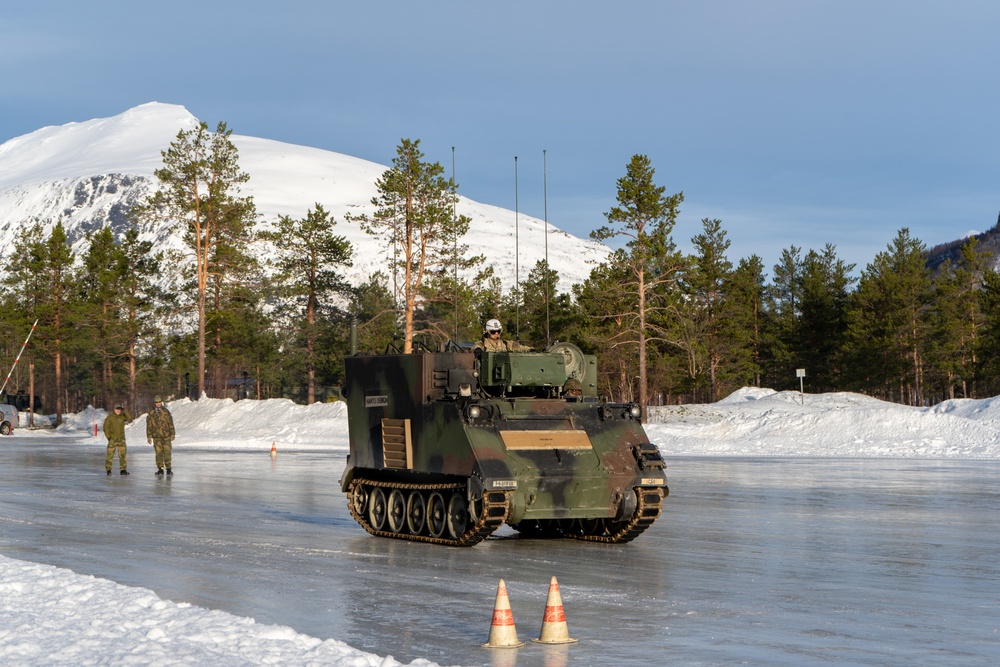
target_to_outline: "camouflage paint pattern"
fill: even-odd
[[[355,479],[400,485],[463,484],[470,507],[488,491],[502,491],[509,494],[506,522],[513,525],[528,520],[592,520],[624,521],[636,511],[637,493],[657,494],[656,506],[667,490],[662,458],[643,430],[637,405],[601,401],[596,394],[596,359],[565,342],[549,352],[518,353],[471,351],[352,357],[345,359],[345,395],[349,411],[350,455],[340,486],[347,493]],[[562,397],[561,388],[569,377],[576,377],[584,385],[584,397]]]

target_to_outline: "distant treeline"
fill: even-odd
[[[244,215],[242,222],[215,236],[203,263],[159,252],[132,230],[117,240],[106,227],[91,234],[86,252],[76,256],[61,225],[26,224],[2,272],[4,287],[0,324],[4,373],[10,369],[34,320],[39,324],[5,391],[39,396],[48,411],[71,412],[124,400],[143,410],[152,395],[268,398],[289,394],[289,387],[332,387],[342,383],[342,360],[354,344],[361,353],[438,349],[449,340],[478,340],[486,319],[500,319],[505,335],[542,350],[557,340],[572,342],[598,357],[600,393],[611,399],[656,404],[715,401],[744,386],[798,389],[797,369],[803,369],[808,392],[852,391],[915,406],[957,397],[982,397],[1000,393],[1000,277],[972,237],[949,259],[931,269],[927,248],[904,228],[860,273],[838,258],[833,244],[820,249],[787,248],[768,273],[757,255],[732,261],[721,220],[704,219],[690,255],[679,252],[671,236],[683,194],[665,196],[646,157],[635,156],[618,184],[618,205],[607,213],[608,226],[593,232],[594,239],[622,238],[624,244],[582,284],[561,290],[558,274],[539,261],[518,286],[485,268],[473,279],[462,278],[477,262],[447,254],[464,232],[460,224],[438,238],[438,263],[416,284],[404,290],[404,266],[392,253],[403,225],[376,217],[361,223],[385,225],[386,268],[359,285],[347,285],[338,271],[351,262],[351,246],[334,234],[335,222],[319,205],[298,220],[283,217],[271,234],[254,232],[252,203],[217,192],[218,225]],[[421,160],[417,142],[403,143],[397,162],[378,183],[384,210],[403,210],[385,196],[403,187],[393,180],[415,164],[430,168],[427,182],[443,192],[438,214],[444,216],[457,186]],[[135,207],[135,223],[157,214],[183,221],[193,254],[208,226],[196,227],[192,211],[162,198]],[[230,133],[223,125],[203,143],[181,133],[171,149],[192,143],[235,166],[236,155],[220,152]],[[167,189],[186,171],[165,152],[165,168],[156,174]],[[406,322],[406,299],[412,299],[412,322]],[[217,164],[215,173],[241,177]]]

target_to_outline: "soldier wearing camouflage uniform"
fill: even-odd
[[[120,467],[120,475],[128,475],[126,450],[125,425],[132,421],[131,414],[119,403],[114,409],[114,413],[108,415],[103,424],[103,429],[108,441],[105,467],[107,475],[111,475],[114,456],[117,450]]]
[[[501,338],[502,326],[498,320],[494,319],[490,319],[485,323],[482,340],[476,342],[474,347],[489,352],[530,352],[534,349],[515,341],[505,340]]]
[[[175,436],[175,431],[172,416],[168,409],[164,407],[161,396],[156,396],[154,400],[154,409],[147,414],[146,428],[147,442],[154,446],[157,469],[156,475],[163,476],[166,468],[166,475],[172,475],[172,441]]]

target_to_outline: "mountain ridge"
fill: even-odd
[[[149,102],[112,117],[45,127],[0,144],[0,260],[6,259],[21,228],[39,221],[48,230],[61,219],[76,254],[87,251],[87,234],[108,224],[118,239],[130,225],[127,212],[157,187],[154,171],[162,166],[162,155],[180,131],[196,127],[199,121],[182,106]],[[355,249],[354,266],[344,272],[355,285],[386,266],[385,249],[344,215],[374,212],[371,200],[377,193],[375,182],[388,167],[335,152],[235,134],[231,137],[238,150],[240,167],[251,176],[243,193],[253,196],[263,228],[273,224],[281,214],[301,219],[318,202],[337,220],[333,232],[345,236]],[[560,291],[585,280],[594,266],[606,260],[611,250],[599,242],[580,239],[538,219],[460,196],[456,211],[471,218],[470,231],[463,240],[472,255],[483,254],[502,280],[505,291],[513,288],[515,272],[522,281],[548,248],[548,263],[560,275]],[[182,248],[181,232],[159,224],[139,228],[141,238],[162,247]]]
[[[927,267],[937,271],[947,260],[953,266],[959,263],[962,252],[962,248],[970,238],[975,238],[977,242],[976,250],[981,253],[985,252],[992,253],[986,264],[996,270],[1000,269],[1000,214],[998,218],[996,225],[984,232],[969,234],[956,240],[936,245],[928,249],[928,256]]]

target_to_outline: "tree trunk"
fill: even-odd
[[[134,342],[129,344],[129,400],[134,402],[137,399],[135,390],[136,386],[136,376],[137,372],[135,358],[135,347]]]
[[[640,267],[638,271],[638,299],[639,333],[638,337],[639,345],[638,355],[639,371],[639,403],[641,407],[642,421],[646,422],[647,402],[647,352],[645,298],[645,277],[644,268]]]
[[[198,400],[204,395],[205,389],[205,366],[206,344],[206,288],[204,280],[204,269],[199,267],[198,325],[198,369],[197,374]]]
[[[415,306],[415,295],[412,284],[413,264],[413,230],[411,217],[413,208],[412,196],[408,196],[406,201],[405,244],[404,260],[405,264],[404,289],[404,354],[412,354],[413,322],[413,313]]]
[[[34,369],[35,367],[33,358],[29,358],[28,367],[29,365],[29,427],[34,427],[34,413],[35,409],[34,400]]]
[[[62,368],[61,353],[59,349],[59,339],[55,339],[56,349],[54,357],[55,377],[55,395],[56,399],[55,404],[55,425],[58,426],[62,424],[62,409],[63,403],[62,388]]]
[[[312,405],[315,401],[315,365],[314,361],[315,347],[315,298],[314,294],[310,294],[308,299],[307,312],[307,338],[306,342],[307,346],[307,405]]]

